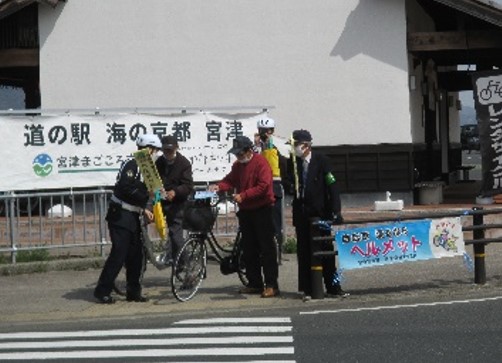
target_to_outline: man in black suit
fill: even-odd
[[[293,202],[293,224],[296,230],[298,267],[299,291],[304,293],[304,298],[309,299],[312,293],[311,288],[311,256],[312,252],[311,239],[311,218],[318,218],[325,220],[333,220],[335,224],[341,224],[343,220],[341,213],[341,204],[339,192],[327,157],[320,153],[312,151],[312,136],[308,130],[294,130],[292,138],[296,160],[295,195]],[[342,290],[339,282],[336,278],[335,256],[322,258],[322,266],[324,283],[328,296],[346,296],[347,294]],[[324,250],[333,250],[333,243],[324,243]],[[294,171],[293,167],[288,169]]]

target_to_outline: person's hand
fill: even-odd
[[[242,203],[242,196],[239,194],[234,194],[233,196],[233,200],[237,203],[239,204]]]
[[[173,201],[175,197],[176,194],[174,190],[170,190],[166,192],[166,199],[169,201]]]
[[[154,221],[154,215],[150,210],[146,209],[144,210],[144,214],[148,222],[150,223]]]
[[[219,186],[216,184],[212,184],[208,186],[208,190],[215,193],[219,192]]]
[[[160,197],[164,200],[168,199],[167,198],[167,193],[165,189],[164,188],[160,188],[162,189],[159,189]]]

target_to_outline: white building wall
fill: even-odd
[[[399,143],[411,143],[411,132],[406,45],[405,1],[399,0],[319,0],[314,2],[297,0],[188,0],[184,1],[162,0],[77,0],[62,3],[55,8],[40,7],[40,83],[43,108],[178,107],[199,107],[272,105],[271,115],[278,122],[277,133],[286,136],[295,128],[306,128],[311,131],[316,145]]]

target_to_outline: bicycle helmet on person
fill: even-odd
[[[260,129],[271,129],[275,128],[275,122],[272,118],[266,117],[262,118],[257,121],[257,128]]]
[[[137,146],[142,147],[146,147],[148,146],[154,148],[159,149],[163,148],[159,137],[155,134],[142,134],[144,135],[139,135],[136,140],[136,142]]]

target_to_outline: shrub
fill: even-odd
[[[31,251],[26,250],[20,251],[16,254],[16,261],[19,262],[26,262],[43,261],[47,261],[51,259],[49,252],[47,249],[37,249],[33,250],[29,250]]]
[[[296,238],[294,237],[287,237],[285,242],[283,246],[283,252],[286,253],[296,253],[297,249],[297,245]]]

